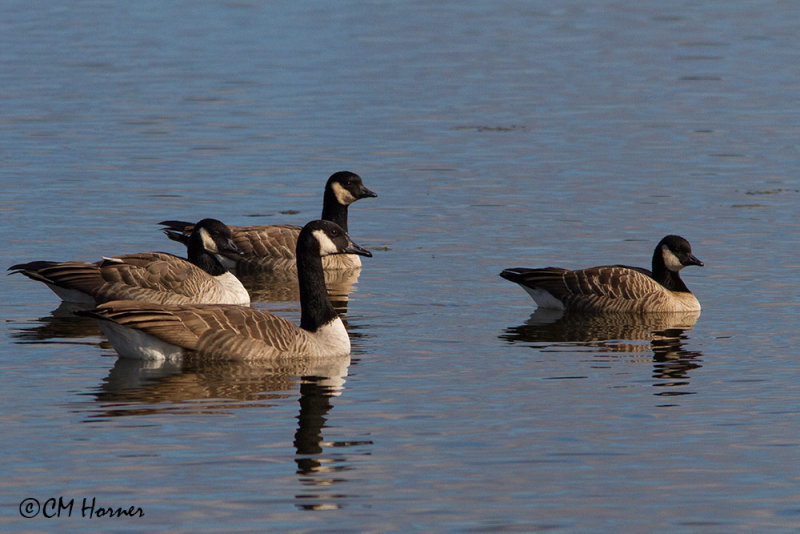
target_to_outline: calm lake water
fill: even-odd
[[[764,532],[800,530],[800,405],[798,211],[800,204],[800,3],[788,1],[669,2],[469,1],[449,2],[223,2],[35,3],[3,0],[0,27],[0,161],[2,265],[40,259],[84,259],[145,250],[183,251],[157,231],[160,219],[216,217],[231,224],[304,223],[319,216],[324,180],[338,169],[356,171],[380,197],[357,202],[349,212],[353,240],[374,251],[357,279],[345,280],[340,300],[353,340],[352,359],[321,369],[233,365],[163,367],[118,360],[93,322],[73,317],[44,286],[19,275],[4,278],[0,306],[1,525],[4,531],[135,531],[167,526],[172,532],[325,531],[353,532],[446,531]],[[497,276],[505,267],[623,263],[648,266],[656,241],[670,232],[686,236],[705,267],[684,270],[684,279],[704,306],[700,317],[642,320],[545,317],[521,289]],[[298,320],[296,294],[265,286],[254,304]],[[144,517],[82,519],[83,498],[101,508],[141,508]],[[57,499],[74,507],[50,520]]]

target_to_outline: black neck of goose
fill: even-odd
[[[297,255],[297,266],[300,295],[301,315],[301,328],[314,333],[321,326],[335,319],[337,314],[330,301],[324,279],[324,274],[318,246],[304,244],[303,248],[298,246]]]
[[[340,204],[331,188],[326,188],[323,201],[323,208],[321,218],[323,220],[331,221],[337,224],[346,232],[348,232],[348,228],[347,224],[348,218],[348,206]]]
[[[224,274],[226,270],[214,255],[205,250],[199,238],[190,238],[187,249],[187,257],[190,262],[199,267],[208,273],[213,276],[218,276]]]
[[[654,253],[652,263],[653,278],[667,289],[678,292],[690,292],[688,288],[682,280],[678,272],[670,271],[665,265],[663,259],[661,247],[658,247]]]

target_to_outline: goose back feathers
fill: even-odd
[[[84,305],[92,305],[113,300],[135,300],[168,304],[191,303],[218,303],[249,304],[250,300],[247,291],[238,279],[224,268],[220,262],[221,255],[235,253],[238,249],[231,239],[230,229],[218,220],[204,219],[198,223],[188,240],[188,260],[163,252],[147,252],[121,255],[104,259],[98,262],[68,261],[64,262],[38,261],[11,266],[10,271],[21,273],[34,280],[43,282],[64,301]]]
[[[221,360],[253,360],[292,355],[320,356],[326,353],[345,354],[350,352],[349,339],[341,321],[331,329],[323,344],[313,333],[298,327],[290,321],[263,310],[233,305],[186,305],[182,306],[156,305],[134,301],[113,301],[97,308],[91,315],[101,320],[100,327],[121,357],[143,359],[178,359],[185,355],[196,354],[204,359]]]
[[[318,356],[350,354],[350,341],[344,325],[331,304],[325,288],[321,257],[335,254],[355,254],[371,256],[370,252],[356,245],[337,224],[327,221],[313,221],[304,227],[297,242],[297,264],[300,286],[301,326],[265,311],[239,306],[186,305],[180,306],[161,305],[130,301],[109,302],[83,314],[100,319],[100,325],[119,354],[124,357],[147,359],[173,359],[188,356],[214,359],[254,360],[295,356]]]
[[[298,237],[302,228],[295,225],[252,225],[250,226],[232,226],[233,240],[243,253],[239,255],[229,255],[228,267],[243,275],[266,271],[296,270],[295,249]],[[376,194],[364,186],[361,177],[349,171],[341,171],[330,176],[325,187],[321,220],[333,221],[346,232],[348,231],[348,206],[360,198],[376,197]],[[358,255],[338,254],[323,257],[323,266],[324,270],[339,270],[361,268],[361,261]],[[169,220],[158,223],[165,227],[164,232],[172,240],[186,243],[192,230],[192,224],[184,221]]]
[[[505,269],[499,276],[518,284],[527,291],[540,307],[581,312],[688,312],[700,310],[700,304],[681,279],[679,273],[682,268],[691,265],[703,266],[702,262],[693,255],[688,241],[679,236],[670,235],[663,238],[656,247],[653,255],[652,270],[621,265],[600,266],[577,270],[552,267],[534,269],[528,268]]]

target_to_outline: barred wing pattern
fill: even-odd
[[[580,312],[612,312],[661,311],[689,311],[696,308],[691,302],[697,303],[695,297],[689,293],[684,296],[668,290],[648,275],[646,270],[619,265],[613,265],[574,270],[550,267],[541,269],[530,269],[520,268],[506,270],[516,276],[509,279],[528,288],[544,290],[563,303],[567,309]]]
[[[164,252],[149,252],[122,255],[92,263],[80,261],[54,262],[39,261],[13,267],[36,280],[81,292],[94,298],[99,303],[114,300],[138,300],[166,304],[182,304],[206,302],[218,302],[227,296],[213,277],[185,259]]]
[[[96,318],[110,320],[122,326],[144,332],[165,342],[182,348],[191,355],[196,355],[206,359],[231,360],[255,360],[299,355],[316,356],[319,349],[316,339],[290,321],[262,310],[231,305],[151,306],[142,302],[114,301],[103,305],[88,313]]]

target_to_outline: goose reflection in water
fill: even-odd
[[[253,274],[239,275],[240,280],[250,294],[252,302],[259,303],[299,301],[300,297],[297,275],[295,271],[277,271],[273,272],[261,272]],[[333,270],[324,271],[325,284],[332,304],[340,316],[346,313],[350,294],[354,291],[361,271],[360,267],[351,269]]]
[[[330,388],[313,381],[304,381],[300,387],[300,412],[298,416],[298,427],[294,437],[294,444],[297,453],[295,459],[298,478],[305,489],[304,493],[296,495],[296,506],[301,509],[310,510],[338,509],[349,496],[334,491],[339,483],[345,481],[340,474],[353,468],[351,459],[354,454],[368,455],[372,440],[323,441],[322,430],[326,426],[327,416],[332,406]]]
[[[336,357],[283,359],[270,362],[247,363],[227,361],[209,362],[193,362],[189,357],[181,363],[155,362],[119,358],[95,394],[99,409],[87,419],[94,421],[116,417],[170,413],[226,413],[236,409],[268,408],[296,396],[299,385],[299,411],[294,439],[296,471],[299,482],[305,490],[303,494],[296,495],[297,507],[304,509],[339,508],[339,502],[350,497],[333,491],[340,479],[334,473],[352,469],[352,454],[369,454],[356,449],[371,446],[372,441],[325,441],[323,435],[334,399],[342,394],[351,361],[350,355]]]
[[[701,352],[688,350],[684,346],[688,338],[687,333],[695,324],[701,312],[625,314],[568,314],[539,308],[535,311],[524,325],[508,328],[498,337],[512,343],[528,343],[544,352],[573,351],[587,348],[596,353],[595,358],[608,359],[617,354],[635,355],[652,352],[654,386],[661,388],[689,385],[689,371],[701,367]],[[691,394],[685,391],[666,390],[655,394],[661,396],[673,396]]]
[[[68,302],[63,302],[47,316],[37,318],[31,322],[25,321],[26,326],[16,326],[11,328],[11,337],[15,339],[15,343],[38,343],[69,339],[98,337],[102,335],[100,329],[95,320],[77,316],[72,312],[82,308]],[[78,343],[96,345],[96,341],[88,341]]]
[[[310,381],[327,391],[329,396],[338,396],[342,393],[350,362],[350,355],[322,358],[298,357],[254,362],[226,361],[197,361],[187,356],[182,362],[152,361],[117,358],[113,367],[95,395],[102,408],[92,418],[172,412],[191,413],[195,412],[206,413],[248,407],[262,407],[271,405],[270,400],[292,397],[299,383]]]

